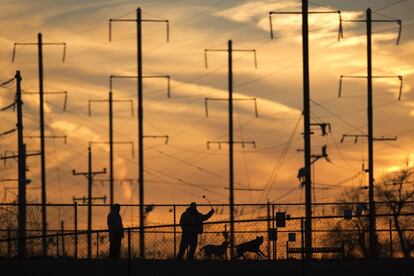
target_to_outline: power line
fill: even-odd
[[[375,10],[375,12],[377,12],[385,10],[395,6],[402,3],[408,1],[406,0],[399,0],[397,1],[396,1],[390,4],[387,4],[383,7]]]
[[[265,190],[261,195],[259,201],[262,201],[265,197],[269,195],[270,191],[278,176],[280,170],[286,157],[291,145],[294,140],[293,139],[296,134],[297,130],[302,119],[303,114],[301,114],[298,119],[289,137],[287,142],[284,146],[283,148],[280,156],[276,163],[276,164],[271,173],[266,185],[265,186]]]

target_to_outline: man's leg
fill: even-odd
[[[109,257],[111,258],[115,258],[114,255],[114,240],[112,236],[110,235],[109,239],[110,243]]]
[[[182,234],[179,250],[179,251],[176,258],[178,259],[182,259],[186,249],[188,246],[188,239],[187,235]]]
[[[117,235],[116,239],[115,237],[114,248],[114,258],[119,258],[121,249],[121,243],[122,239],[120,235]]]
[[[188,255],[188,259],[194,259],[194,257],[198,241],[198,235],[195,235],[191,237],[189,243],[190,247]]]

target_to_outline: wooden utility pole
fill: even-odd
[[[27,183],[26,174],[26,145],[24,144],[23,131],[23,114],[22,109],[23,101],[22,103],[21,83],[22,79],[19,71],[17,71],[15,76],[16,84],[16,99],[17,111],[18,153],[18,203],[19,201],[18,210],[18,227],[19,231],[18,238],[19,236],[18,245],[18,256],[22,258],[26,257],[26,187]]]
[[[23,126],[23,115],[22,104],[23,106],[21,83],[22,80],[20,71],[16,71],[15,77],[0,85],[1,87],[14,81],[16,82],[16,93],[15,100],[12,104],[1,109],[3,111],[17,106],[17,119],[16,128],[2,133],[1,135],[11,134],[17,130],[17,138],[18,150],[17,154],[8,155],[0,157],[0,160],[17,159],[18,163],[18,176],[17,180],[18,184],[18,232],[17,253],[20,258],[26,257],[26,223],[27,219],[26,214],[26,194],[27,186],[30,182],[26,177],[26,158],[29,156],[33,156],[40,155],[36,153],[27,154],[26,147],[24,143]],[[16,179],[3,179],[2,182],[5,181],[16,181]]]
[[[377,239],[376,232],[376,211],[374,189],[375,189],[374,184],[374,140],[390,140],[390,138],[374,138],[373,117],[373,78],[375,78],[372,73],[372,23],[377,22],[388,23],[386,22],[397,23],[400,27],[397,43],[398,45],[401,32],[401,20],[372,20],[372,12],[369,7],[366,12],[366,20],[341,20],[344,22],[361,22],[366,24],[367,50],[367,110],[368,132],[367,136],[368,140],[368,166],[369,182],[368,188],[369,210],[369,252],[370,258],[375,259],[378,257]],[[392,140],[396,140],[396,138],[391,138]]]
[[[144,198],[144,154],[143,141],[144,137],[143,122],[143,76],[142,39],[142,22],[163,23],[167,23],[167,43],[169,39],[169,20],[150,19],[152,20],[142,19],[142,12],[141,8],[137,8],[136,13],[136,19],[110,19],[109,22],[110,26],[109,33],[109,38],[111,41],[111,22],[136,22],[137,64],[137,81],[138,116],[138,175],[139,187],[138,191],[139,207],[140,241],[139,243],[140,247],[140,256],[143,260],[145,257],[145,233],[144,229],[145,223]]]
[[[233,142],[233,84],[233,62],[232,55],[233,53],[232,40],[228,40],[228,90],[229,94],[228,105],[228,113],[229,119],[228,127],[229,149],[229,191],[230,225],[230,245],[231,251],[230,255],[232,260],[234,257],[234,251],[233,249],[235,245],[234,236],[234,174],[234,155],[233,151],[234,147]]]
[[[113,94],[110,90],[108,100],[89,100],[88,106],[89,112],[90,117],[92,113],[91,104],[94,102],[108,102],[109,110],[108,114],[109,118],[109,142],[90,142],[90,147],[94,143],[105,143],[109,144],[109,193],[110,205],[114,205],[114,166],[113,162],[114,156],[114,151],[113,147],[114,143],[119,144],[131,144],[132,148],[132,156],[134,156],[134,147],[132,141],[124,142],[113,142],[113,102],[126,102],[130,104],[131,108],[131,116],[134,117],[134,111],[133,100],[124,99],[113,99]]]
[[[92,190],[93,178],[97,175],[102,174],[106,174],[106,168],[105,168],[101,171],[92,171],[92,154],[91,149],[92,148],[88,147],[88,171],[86,172],[77,172],[74,170],[72,171],[74,176],[80,175],[84,176],[87,178],[88,182],[88,230],[87,234],[88,254],[88,255],[89,260],[92,256],[92,232],[91,234],[92,228]]]
[[[228,99],[213,99],[216,100],[223,100],[228,101],[228,141],[222,141],[216,142],[208,141],[207,146],[209,149],[209,145],[213,143],[217,143],[220,147],[221,143],[227,143],[229,147],[229,199],[230,241],[230,256],[232,260],[234,257],[234,248],[235,244],[234,233],[235,229],[234,224],[235,217],[234,219],[234,145],[233,114],[233,52],[250,52],[254,53],[255,60],[255,64],[257,67],[256,60],[256,51],[252,49],[233,49],[233,44],[232,40],[228,40],[227,49],[205,49],[205,63],[207,68],[207,52],[228,52]],[[251,144],[255,146],[255,143],[251,141],[246,142],[240,141],[239,143],[243,145],[246,144]],[[214,100],[208,97],[205,102],[206,102],[206,114],[208,117],[207,100]],[[256,110],[256,116],[257,114],[257,108]]]
[[[42,214],[42,243],[43,255],[47,255],[47,242],[46,238],[47,232],[47,220],[46,205],[47,201],[46,182],[46,158],[45,139],[44,106],[44,88],[43,81],[44,83],[43,68],[43,46],[48,45],[63,46],[63,55],[62,62],[65,62],[66,43],[47,43],[43,42],[41,33],[38,33],[37,39],[37,43],[30,42],[28,43],[16,43],[14,44],[12,60],[14,63],[16,48],[16,46],[21,45],[26,45],[37,46],[38,50],[38,67],[39,89],[39,111],[40,133],[40,144],[41,152],[40,150],[41,160],[41,192]]]
[[[302,0],[302,6],[301,11],[285,12],[273,11],[269,12],[269,16],[271,31],[271,38],[273,38],[272,19],[273,14],[302,14],[302,44],[303,66],[303,98],[304,134],[304,171],[305,201],[306,205],[305,212],[305,243],[306,259],[312,259],[312,189],[311,160],[312,156],[311,149],[311,133],[310,110],[310,94],[309,49],[309,24],[308,20],[309,14],[337,14],[341,15],[340,11],[313,11],[309,12],[308,0]],[[339,28],[341,31],[341,24]]]
[[[311,170],[311,147],[310,124],[310,91],[309,68],[309,40],[308,17],[308,0],[302,0],[302,42],[303,64],[303,103],[304,125],[304,153],[305,175],[305,200],[306,204],[305,217],[306,217],[305,224],[305,245],[307,258],[312,258],[312,203]]]

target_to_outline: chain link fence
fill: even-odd
[[[305,214],[305,204],[290,204],[235,204],[235,252],[239,244],[264,237],[259,249],[264,255],[248,252],[244,256],[249,259],[265,259],[274,260],[295,258],[300,259],[303,253],[303,221]],[[46,240],[48,256],[78,258],[109,258],[109,239],[106,223],[106,219],[110,205],[92,205],[92,230],[88,232],[88,204],[47,204],[47,236]],[[369,250],[368,216],[367,203],[326,203],[313,205],[313,257],[322,259],[337,258],[367,258]],[[173,259],[177,254],[181,238],[180,217],[188,205],[145,205],[145,259]],[[393,213],[387,207],[387,203],[377,203],[377,234],[378,246],[377,251],[380,258],[395,258],[412,257],[414,250],[414,213]],[[229,239],[229,205],[212,205],[215,212],[213,216],[204,226],[204,233],[199,236],[196,258],[201,259],[208,257],[202,248],[207,245],[220,245]],[[17,257],[18,240],[17,214],[18,204],[1,204],[0,212],[0,257]],[[133,258],[138,258],[140,245],[138,222],[139,205],[121,205],[121,214],[125,228],[129,229],[122,241],[121,257],[127,258],[128,254]],[[27,204],[27,223],[26,240],[27,256],[42,256],[41,204]],[[285,213],[285,227],[278,227],[278,213]],[[230,247],[221,255],[217,256],[213,254],[213,258],[230,259]],[[207,213],[210,209],[210,205],[199,205],[198,210],[202,213]],[[414,205],[413,201],[406,204]],[[90,232],[90,242],[87,241]]]

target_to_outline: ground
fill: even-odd
[[[160,275],[201,276],[217,276],[224,275],[229,276],[244,275],[248,276],[271,275],[287,275],[291,276],[300,275],[315,275],[320,276],[327,275],[331,276],[384,275],[402,276],[414,275],[414,260],[378,260],[374,261],[358,260],[325,260],[313,261],[305,264],[305,273],[303,274],[303,263],[297,260],[279,261],[238,261],[232,262],[208,261],[174,261],[170,260],[160,261],[149,261],[133,260],[131,266],[131,275],[150,276]],[[77,276],[86,275],[91,276],[95,275],[104,276],[108,275],[119,276],[128,276],[128,260],[83,260],[61,259],[31,259],[29,260],[0,260],[1,275],[48,276]]]

